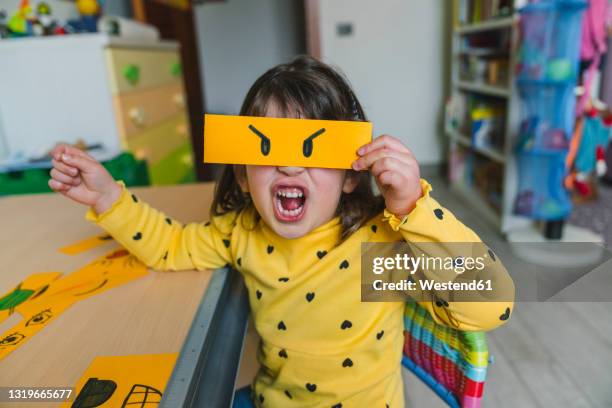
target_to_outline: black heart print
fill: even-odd
[[[371,228],[372,232],[376,233],[377,231],[377,225],[372,225]]]
[[[310,302],[314,299],[315,295],[315,293],[314,292],[310,292],[306,294],[306,299],[309,303]]]
[[[313,392],[315,391],[317,387],[316,384],[306,383],[306,387],[308,391]]]
[[[279,280],[277,281],[282,282],[288,282],[289,280],[289,278],[287,277],[282,277],[277,279]]]
[[[436,299],[436,305],[439,307],[443,307],[441,306],[447,307],[449,306],[448,302],[442,299],[438,299],[437,301]]]
[[[241,267],[242,263],[240,256],[237,260],[237,263],[239,267],[240,265]]]
[[[343,361],[342,366],[345,367],[351,367],[353,366],[353,362],[352,361],[350,358],[347,358]]]
[[[344,320],[341,325],[341,329],[343,330],[348,329],[352,327],[352,323],[350,321],[346,320]]]
[[[506,308],[505,312],[498,318],[503,321],[504,321],[508,319],[510,315],[510,308]]]
[[[339,268],[341,269],[345,269],[349,267],[349,262],[346,260],[342,260],[344,261],[340,264]]]
[[[142,238],[142,234],[141,232],[137,232],[133,237],[133,240],[140,240]]]
[[[278,354],[280,356],[278,357],[284,358],[288,358],[288,357],[287,353],[285,349],[281,349]]]
[[[229,248],[230,244],[230,241],[226,239],[223,239],[223,243],[226,248]]]
[[[287,329],[286,326],[283,321],[280,321],[277,326],[278,330],[285,330]]]
[[[284,392],[286,396],[290,399],[292,399],[293,398],[291,394],[288,390],[285,390]]]
[[[274,248],[272,245],[268,245],[267,248],[267,253],[270,254],[273,252]]]
[[[169,218],[165,218],[165,222],[169,225],[173,224],[172,223],[171,219]]]
[[[131,196],[133,201],[136,203],[138,202],[138,198],[133,194]]]
[[[319,250],[321,251],[317,251],[317,256],[320,260],[321,259],[327,254],[327,251],[323,250]]]
[[[384,330],[381,331],[376,334],[377,341],[378,340],[379,340],[383,337],[384,333]]]
[[[434,213],[437,218],[441,220],[443,219],[444,214],[442,210],[442,209],[439,208],[434,210]]]
[[[257,299],[261,299],[262,295],[262,292],[260,290],[256,290],[256,295]]]

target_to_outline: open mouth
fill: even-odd
[[[297,186],[278,186],[274,191],[274,209],[275,215],[280,221],[291,222],[298,221],[304,215],[307,195],[304,188]]]

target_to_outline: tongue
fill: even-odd
[[[302,204],[303,198],[297,198],[281,197],[281,204],[284,210],[293,210],[300,207]]]

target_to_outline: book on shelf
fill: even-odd
[[[483,22],[488,20],[511,15],[513,8],[513,0],[458,0],[455,4],[458,9],[456,19],[459,24],[473,24]]]

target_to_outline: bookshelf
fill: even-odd
[[[449,181],[452,192],[505,235],[514,229],[523,227],[530,222],[524,218],[512,215],[517,186],[517,166],[514,151],[519,123],[519,104],[517,91],[514,84],[514,69],[519,35],[518,16],[514,9],[514,2],[505,0],[454,0],[453,5],[453,26],[451,42],[451,94],[447,104],[445,129],[449,147]]]

